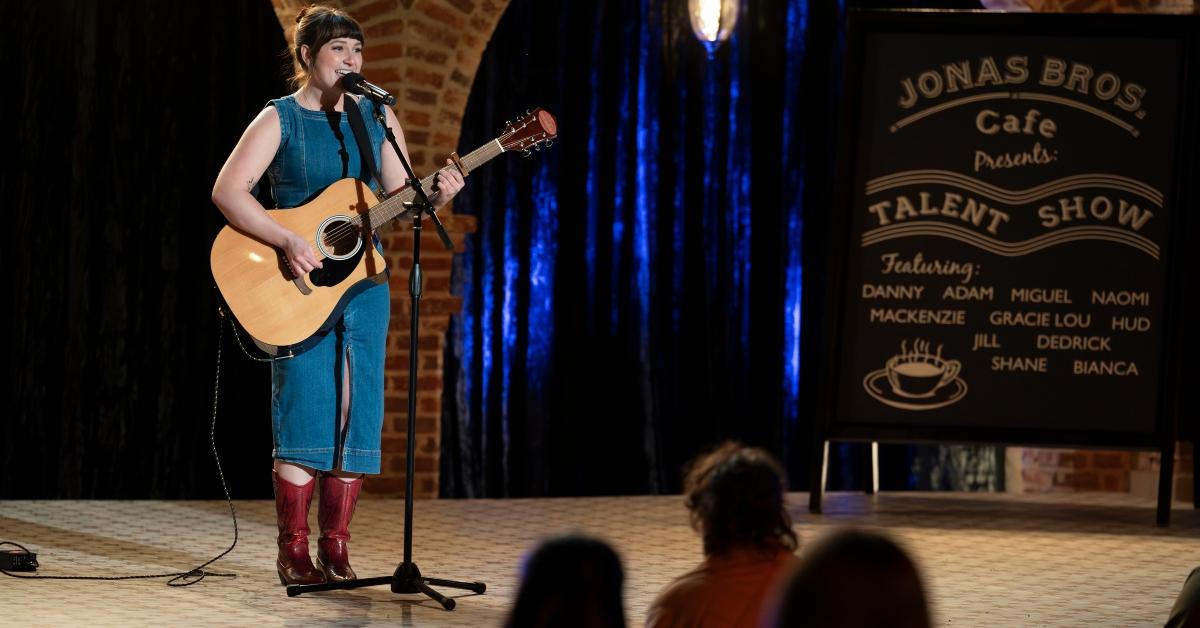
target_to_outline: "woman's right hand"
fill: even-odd
[[[296,277],[300,277],[316,268],[322,268],[322,264],[316,257],[307,241],[293,232],[289,232],[283,245],[282,249],[289,265]]]

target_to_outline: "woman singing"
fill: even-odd
[[[383,375],[390,300],[387,282],[366,284],[346,305],[338,322],[313,346],[290,359],[273,362],[271,398],[275,494],[279,533],[278,573],[282,584],[307,584],[356,578],[347,555],[348,528],[365,473],[379,473],[383,408]],[[361,110],[381,180],[376,182],[360,150],[347,116],[341,77],[348,72],[362,72],[364,36],[361,26],[342,10],[312,4],[298,15],[292,52],[295,62],[294,93],[270,102],[249,125],[218,175],[211,198],[233,226],[279,249],[298,278],[322,266],[305,238],[274,221],[252,193],[265,172],[278,208],[291,208],[308,202],[335,181],[349,176],[372,182],[373,187],[394,192],[405,185],[405,173],[367,99],[354,97],[347,102]],[[307,515],[318,471],[320,475],[319,539],[316,567],[309,556]],[[463,187],[463,177],[452,168],[439,174],[433,187],[435,208],[446,205]],[[387,122],[408,158],[404,135],[392,110],[384,107]]]

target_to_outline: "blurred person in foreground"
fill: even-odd
[[[623,570],[617,553],[604,541],[580,535],[567,535],[546,540],[529,555],[523,567],[520,587],[513,607],[504,625],[508,628],[544,628],[561,627],[584,628],[625,628],[623,604]]]
[[[1190,574],[1177,597],[1168,620],[1164,623],[1164,628],[1200,628],[1200,567],[1196,567]]]
[[[693,627],[735,628],[757,626],[763,602],[778,576],[794,563],[798,542],[784,503],[787,482],[781,465],[765,450],[728,442],[691,463],[685,477],[685,501],[693,526],[702,536],[704,560],[698,567],[678,577],[660,593],[649,609],[646,625],[650,628]]]
[[[931,619],[923,584],[917,567],[901,547],[882,534],[850,529],[835,532],[812,544],[801,556],[795,569],[784,579],[764,615],[764,627],[861,628],[930,628]]]

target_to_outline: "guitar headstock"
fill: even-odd
[[[550,147],[557,136],[557,126],[555,117],[543,109],[538,108],[527,111],[524,116],[513,122],[507,122],[505,132],[500,135],[497,140],[505,151],[517,150],[528,156],[532,150],[539,150],[543,146]]]

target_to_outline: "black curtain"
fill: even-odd
[[[0,9],[10,47],[10,80],[2,99],[6,162],[0,184],[11,221],[6,252],[9,286],[6,365],[7,401],[0,444],[0,498],[213,498],[221,495],[209,442],[219,324],[207,253],[224,220],[208,198],[215,175],[245,126],[270,98],[287,92],[282,77],[284,39],[269,1],[230,0],[195,3],[140,1],[105,3],[58,1],[5,2]],[[269,378],[266,367],[243,357],[225,329],[216,441],[234,497],[270,496]]]

